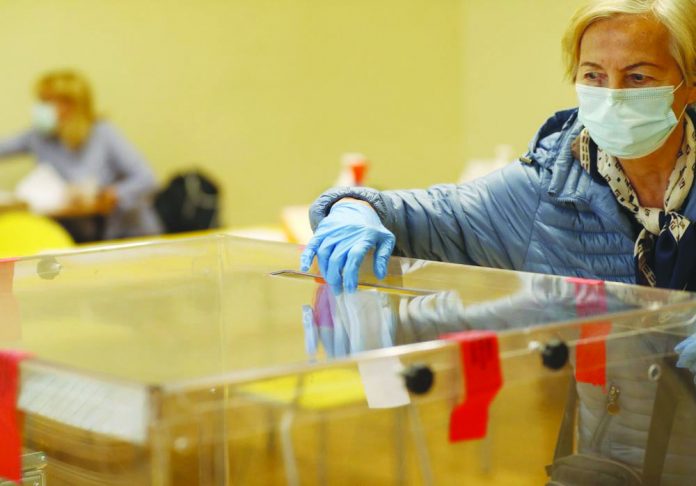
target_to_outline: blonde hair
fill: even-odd
[[[696,78],[696,0],[592,0],[579,9],[572,18],[564,36],[562,43],[566,77],[574,81],[577,75],[581,41],[583,35],[589,26],[599,20],[606,19],[619,15],[635,15],[652,16],[665,26],[671,37],[670,51],[672,56],[678,64],[687,83],[691,84]]]
[[[92,90],[86,78],[73,70],[59,70],[44,74],[38,81],[36,85],[36,95],[41,98],[52,98],[71,103],[73,110],[69,119],[62,122],[58,128],[57,135],[67,146],[74,149],[80,147],[87,139],[96,120],[93,104]]]

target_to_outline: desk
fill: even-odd
[[[28,209],[28,205],[24,202],[16,198],[12,192],[0,190],[0,214],[10,211],[22,211]]]

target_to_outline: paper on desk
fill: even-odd
[[[47,164],[40,164],[18,183],[15,191],[18,199],[27,203],[32,211],[39,214],[49,214],[58,212],[67,206],[69,198],[68,189],[68,185],[56,171],[54,168]]]
[[[389,408],[401,406],[411,403],[401,372],[404,368],[398,357],[384,357],[379,359],[360,361],[358,366],[369,408]]]

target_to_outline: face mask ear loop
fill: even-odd
[[[689,104],[687,104],[689,103],[685,104],[683,109],[678,118],[677,117],[677,122],[679,122],[680,121],[682,117],[685,113]]]
[[[684,114],[685,114],[686,110],[689,105],[687,102],[680,114],[677,118],[677,124],[681,119]],[[682,81],[676,86],[672,92],[674,94],[677,90],[681,88],[681,87],[685,82],[685,78],[682,78]]]
[[[672,94],[676,93],[681,87],[684,84],[685,80],[686,79],[682,78],[682,81],[673,89]]]

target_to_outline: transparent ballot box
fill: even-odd
[[[150,485],[546,484],[550,473],[563,484],[690,484],[696,475],[696,390],[690,370],[676,367],[675,347],[694,333],[696,300],[692,294],[576,279],[394,258],[385,281],[375,281],[366,262],[357,293],[333,296],[315,271],[297,272],[301,247],[221,236],[128,245],[0,262],[0,469],[4,478],[34,485]]]

